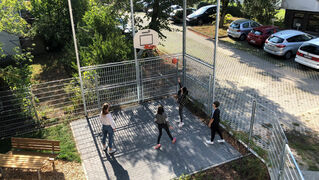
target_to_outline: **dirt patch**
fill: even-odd
[[[236,180],[240,179],[251,180],[265,180],[270,179],[267,168],[258,158],[253,155],[250,155],[234,161],[232,161],[232,162],[215,167],[189,176],[184,176],[178,179],[186,180],[187,179],[193,180],[197,179],[204,180],[209,180],[213,179],[218,180]]]
[[[47,161],[44,165],[41,170],[41,178],[47,180],[59,180],[63,179],[76,180],[85,180],[86,178],[84,172],[80,163],[64,161],[60,160],[57,160],[54,162],[55,166],[55,171],[53,171],[53,167],[51,162]],[[0,177],[4,180],[9,180],[36,179],[38,178],[38,174],[37,172],[33,170],[11,169],[6,169],[2,171],[4,172]]]
[[[286,134],[289,144],[290,147],[298,162],[301,167],[301,169],[304,169],[314,171],[319,171],[319,158],[318,154],[319,150],[319,139],[317,136],[310,134],[310,133],[306,135],[300,133],[296,131],[287,131]]]

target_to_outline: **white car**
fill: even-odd
[[[306,42],[301,45],[297,52],[297,54],[295,60],[296,62],[301,64],[315,69],[319,69],[319,38],[317,38]]]

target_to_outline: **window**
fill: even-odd
[[[292,28],[295,29],[301,30],[304,28],[302,27],[305,14],[301,12],[296,12],[295,14],[294,12],[293,21]]]
[[[249,23],[247,23],[249,22],[245,23],[241,26],[244,28],[249,28]]]
[[[233,23],[229,26],[232,28],[234,28],[238,29],[240,26],[241,25],[237,23]]]
[[[255,22],[251,22],[251,27],[259,27],[259,24]]]
[[[312,44],[308,44],[303,46],[300,48],[300,50],[305,51],[312,54],[319,55],[319,46]]]
[[[269,41],[275,43],[281,43],[285,40],[284,39],[276,36],[273,36],[269,38]]]
[[[253,33],[256,35],[262,35],[263,34],[262,31],[259,31],[257,30]]]
[[[297,18],[304,18],[304,13],[300,12],[296,12],[295,14],[294,12],[294,17]]]
[[[309,14],[307,29],[308,31],[319,32],[319,14]]]
[[[294,36],[287,39],[288,42],[298,42],[299,40],[299,36],[301,35],[296,35],[298,36]]]
[[[308,41],[312,39],[313,39],[313,37],[306,34],[301,35],[299,37],[299,41],[303,41],[301,42],[305,41]]]

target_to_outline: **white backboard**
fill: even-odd
[[[134,37],[134,48],[140,49],[144,49],[145,45],[158,45],[159,41],[158,34],[157,32],[151,29],[145,29],[137,32]]]

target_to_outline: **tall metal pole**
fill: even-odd
[[[217,56],[218,40],[219,25],[220,13],[220,0],[217,0],[217,12],[216,16],[215,31],[215,44],[214,51],[213,68],[214,68],[213,71],[213,90],[212,99],[214,103],[215,100],[215,89],[216,73],[216,64]]]
[[[137,85],[138,101],[141,101],[141,84],[140,77],[139,64],[137,58],[137,54],[135,46],[134,49],[134,57],[136,69],[136,75]],[[131,19],[132,29],[133,41],[133,45],[134,43],[135,30],[134,13],[133,4],[133,0],[130,0],[131,10]]]
[[[187,16],[186,12],[187,0],[183,0],[183,79],[182,77],[183,86],[186,86],[186,61],[185,57],[186,53],[186,14]]]
[[[88,116],[87,111],[86,103],[84,93],[83,83],[81,75],[81,71],[80,67],[81,69],[79,58],[77,43],[75,31],[73,17],[71,2],[72,1],[68,0],[69,10],[71,23],[72,31],[73,35],[74,45],[76,56],[78,70],[80,81],[81,92],[84,108],[85,112],[85,116]]]

